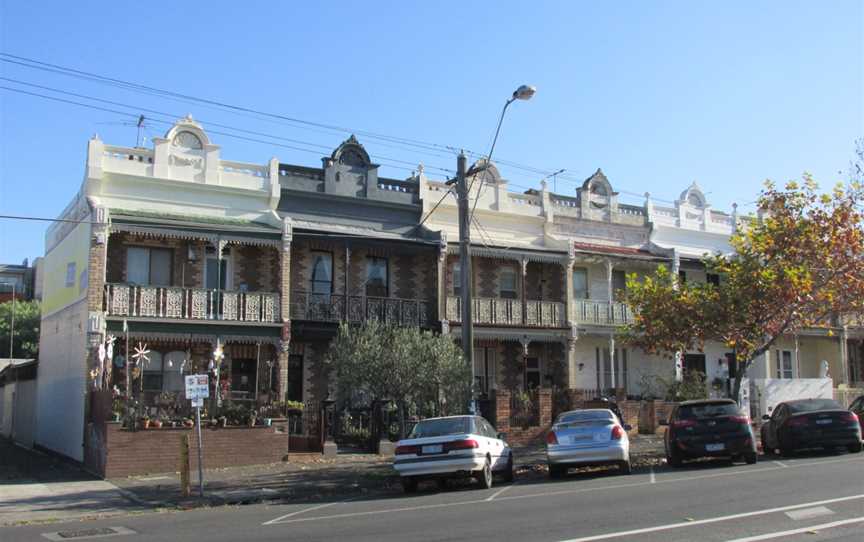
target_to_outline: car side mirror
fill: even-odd
[[[763,414],[761,418],[763,420],[770,420],[770,415],[766,414]]]
[[[669,424],[668,420],[659,420],[658,423],[659,426],[668,426]]]
[[[506,438],[507,434],[503,432],[499,432],[498,434],[497,432],[497,438],[500,440],[506,440]]]
[[[632,430],[632,426],[629,424],[624,424],[623,427],[625,431],[630,431]]]

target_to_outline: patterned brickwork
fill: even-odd
[[[517,343],[509,342],[503,345],[501,358],[499,380],[500,384],[506,389],[514,389],[522,384],[523,376],[523,350],[521,345]]]
[[[417,272],[417,262],[418,258],[413,255],[407,254],[394,256],[392,259],[391,269],[392,277],[391,283],[392,283],[395,296],[406,299],[413,299],[419,297],[418,292],[418,283],[419,275]]]
[[[496,261],[488,258],[473,258],[474,272],[477,282],[476,297],[498,297],[498,290],[497,269],[501,262]]]

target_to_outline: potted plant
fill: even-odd
[[[296,416],[302,414],[304,409],[304,403],[299,401],[293,401],[289,400],[284,403],[286,411],[289,416]]]
[[[194,427],[194,422],[192,419],[188,418],[187,418],[183,420],[183,426],[187,428],[191,428]]]
[[[156,429],[161,429],[163,425],[163,421],[161,419],[157,418],[149,422],[151,426]]]
[[[249,413],[248,418],[248,426],[250,427],[254,427],[256,423],[257,419],[257,412],[255,409],[251,409]]]
[[[140,418],[140,421],[142,429],[148,429],[150,425],[151,421],[148,415],[145,415]]]
[[[227,417],[223,415],[218,418],[218,426],[222,428],[223,428],[227,427],[228,423],[228,421]]]

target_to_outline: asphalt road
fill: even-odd
[[[309,541],[360,540],[364,541],[511,540],[586,542],[594,540],[683,541],[814,541],[831,540],[860,542],[864,536],[864,454],[817,454],[776,461],[764,458],[752,466],[722,462],[696,464],[675,470],[664,467],[636,472],[629,476],[613,473],[572,475],[560,481],[542,479],[497,485],[488,491],[466,486],[439,492],[434,486],[422,487],[418,495],[286,505],[252,505],[180,512],[151,513],[69,524],[54,523],[0,529],[1,541],[46,540],[45,534],[102,527],[124,527],[135,534],[104,538],[133,541],[205,540],[209,542],[234,541]]]

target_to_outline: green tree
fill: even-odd
[[[369,401],[393,400],[399,411],[400,426],[404,435],[404,421],[406,414],[437,415],[465,412],[470,397],[471,383],[471,371],[455,344],[449,338],[412,328],[403,328],[386,325],[373,321],[361,326],[342,325],[330,348],[327,361],[335,371],[339,400],[349,401],[359,396]]]
[[[835,187],[830,193],[820,195],[817,184],[808,175],[801,185],[791,181],[781,190],[769,181],[757,202],[764,218],[750,221],[731,238],[733,254],[705,256],[704,262],[708,271],[721,275],[720,285],[688,283],[679,284],[664,266],[640,283],[635,275],[628,277],[628,302],[635,311],[634,323],[626,330],[630,343],[652,353],[703,349],[707,340],[718,340],[732,349],[739,363],[732,396],[738,398],[742,379],[755,359],[769,350],[779,337],[813,326],[826,326],[835,315],[860,312],[864,307],[864,220],[861,206],[864,191],[857,181]]]
[[[11,300],[0,304],[0,357],[9,357],[10,330],[12,323],[12,316],[14,307],[14,340],[12,357],[19,358],[38,358],[41,312],[39,301],[31,301]]]

